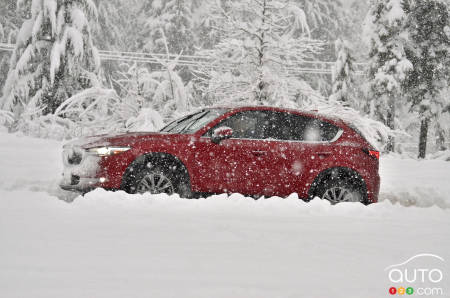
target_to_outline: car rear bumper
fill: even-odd
[[[368,195],[367,200],[368,198],[368,203],[374,203],[378,202],[379,193],[380,187],[380,176],[377,174],[373,176],[375,177],[371,177],[368,179],[366,179],[367,195]]]

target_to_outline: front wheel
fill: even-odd
[[[177,172],[170,170],[170,167],[152,166],[154,167],[142,169],[136,176],[134,180],[133,184],[131,188],[133,193],[141,193],[139,194],[148,193],[155,194],[164,193],[171,195],[177,192],[181,197],[190,198],[192,195],[189,182],[180,175],[177,175]]]
[[[170,195],[175,192],[174,183],[173,179],[168,175],[159,169],[155,169],[151,170],[147,170],[143,172],[137,180],[136,192],[141,194],[149,192],[149,193],[153,194],[166,193]]]

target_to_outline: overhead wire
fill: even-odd
[[[210,62],[211,58],[207,56],[197,55],[171,54],[152,53],[123,51],[99,50],[98,51],[100,59],[106,61],[116,61],[141,63],[152,64],[168,64],[176,60],[176,66],[198,68],[211,66]],[[309,61],[298,61],[298,66],[290,66],[286,68],[290,75],[309,74],[323,74],[328,75],[332,74],[332,66],[336,63],[331,61],[324,61],[313,60]],[[5,43],[0,43],[0,50],[5,51],[14,51],[16,45]],[[365,73],[362,70],[367,63],[353,63],[358,69],[354,72],[358,75],[362,75]]]

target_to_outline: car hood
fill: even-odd
[[[76,147],[85,148],[89,148],[105,146],[129,146],[131,147],[138,142],[147,141],[154,139],[169,139],[178,138],[182,136],[178,134],[172,134],[157,132],[127,132],[129,133],[107,134],[99,135],[79,138],[64,145],[64,148]]]

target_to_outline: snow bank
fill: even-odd
[[[0,292],[3,297],[160,297],[358,297],[385,297],[390,284],[384,271],[385,266],[397,263],[419,252],[432,252],[447,259],[450,246],[450,239],[447,235],[450,222],[450,211],[435,207],[429,208],[403,207],[386,201],[366,207],[360,204],[346,203],[332,207],[327,201],[315,200],[307,204],[293,196],[287,199],[275,198],[256,201],[238,194],[214,196],[208,199],[188,200],[162,195],[129,195],[123,192],[94,191],[69,204],[41,192],[0,190]]]
[[[442,208],[450,208],[450,185],[449,181],[450,173],[450,162],[445,160],[424,160],[402,159],[386,157],[381,159],[380,169],[381,177],[381,183],[380,200],[389,200],[392,202],[398,202],[405,206],[410,206],[427,207],[436,205]]]
[[[38,191],[48,191],[55,189],[63,169],[62,160],[62,150],[63,142],[28,137],[18,134],[9,134],[5,132],[0,132],[0,189],[14,190],[15,189],[26,189]]]

